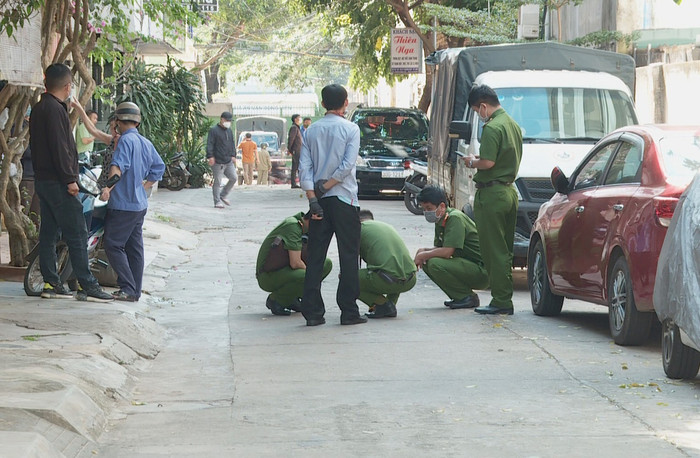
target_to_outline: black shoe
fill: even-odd
[[[397,317],[397,310],[395,304],[391,301],[387,300],[384,304],[380,304],[374,305],[372,310],[364,315],[368,318],[374,318]]]
[[[340,324],[343,325],[353,325],[366,323],[368,321],[367,318],[358,315],[349,318],[345,318],[341,317]]]
[[[312,319],[307,319],[306,322],[306,326],[315,326],[322,325],[326,323],[326,321],[324,317],[320,317],[322,318]]]
[[[447,307],[449,307],[456,302],[454,301],[456,300],[451,300],[447,301],[444,301],[444,305]]]
[[[475,293],[471,295],[459,300],[453,300],[449,306],[450,309],[456,309],[473,308],[478,307],[480,303],[479,296]]]
[[[514,308],[504,308],[488,305],[489,306],[478,307],[474,309],[477,313],[481,314],[492,315],[498,314],[507,315],[514,315]]]
[[[41,298],[50,299],[73,299],[73,294],[61,283],[54,285],[48,284],[50,283],[45,283],[41,294]]]
[[[110,294],[106,292],[98,285],[94,285],[86,288],[81,288],[76,295],[76,299],[79,301],[88,301],[93,302],[106,303],[114,301],[114,297]]]
[[[273,299],[269,295],[266,302],[266,307],[270,310],[273,315],[283,316],[287,316],[291,315],[291,311],[287,309]]]
[[[136,296],[129,295],[122,290],[119,290],[113,293],[112,294],[113,298],[118,301],[131,302],[135,302],[139,300]]]
[[[294,302],[287,307],[289,309],[296,312],[302,312],[303,310],[302,298],[297,298]]]
[[[302,187],[299,185],[291,185],[292,190],[293,189],[297,189]]]

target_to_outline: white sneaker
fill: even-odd
[[[220,209],[221,209],[225,208],[224,204],[223,204],[219,202],[215,204],[215,208]]]

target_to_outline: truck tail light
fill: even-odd
[[[655,197],[654,200],[655,215],[658,223],[662,226],[667,227],[669,226],[679,199],[676,197]]]
[[[403,163],[403,167],[406,171],[407,170],[411,168],[411,161],[408,159],[404,159]]]

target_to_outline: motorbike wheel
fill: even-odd
[[[187,183],[188,179],[183,170],[174,168],[170,170],[170,176],[166,179],[163,180],[167,189],[174,191],[178,191],[183,189]]]
[[[29,264],[26,269],[24,279],[24,287],[25,293],[29,296],[35,297],[40,296],[43,290],[44,281],[40,269],[39,249],[36,249],[29,259]],[[58,242],[56,247],[57,259],[57,271],[61,277],[69,262],[68,246],[63,242]]]
[[[417,201],[417,194],[410,191],[406,190],[404,194],[404,202],[407,209],[413,214],[418,215],[422,215],[423,211]],[[416,180],[415,179],[411,182],[422,189],[425,185],[426,180],[423,178]]]

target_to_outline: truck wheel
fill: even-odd
[[[24,279],[24,290],[27,295],[35,297],[40,296],[43,290],[44,281],[40,269],[40,262],[39,251],[37,248],[34,253],[29,259],[29,264],[26,269]],[[69,260],[68,246],[62,241],[57,243],[56,247],[57,259],[57,271],[60,276]]]
[[[639,345],[645,342],[648,338],[654,314],[650,312],[639,312],[636,307],[628,265],[623,255],[616,259],[610,272],[608,286],[609,326],[614,342],[619,345]]]
[[[527,273],[533,312],[539,316],[553,316],[558,315],[561,311],[563,304],[564,297],[552,293],[550,287],[546,261],[542,241],[538,240],[529,256],[528,270]]]
[[[664,371],[669,378],[678,379],[691,379],[696,377],[700,368],[700,352],[682,343],[680,336],[680,329],[672,320],[668,319],[662,323],[662,359]]]

